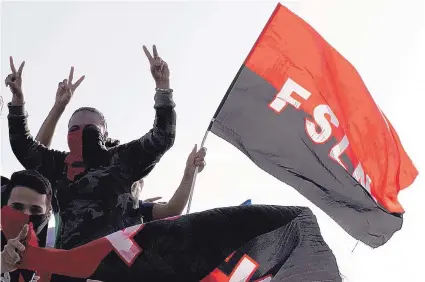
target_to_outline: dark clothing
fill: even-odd
[[[61,223],[55,248],[68,249],[73,248],[127,227],[140,223],[139,211],[135,208],[138,200],[131,193],[132,184],[149,174],[165,152],[172,147],[175,137],[176,114],[174,110],[175,105],[171,94],[157,92],[155,96],[155,104],[156,116],[153,128],[141,138],[125,144],[114,147],[108,150],[109,158],[109,164],[95,168],[89,168],[79,175],[72,181],[67,178],[67,167],[65,160],[69,153],[49,149],[37,142],[30,134],[27,124],[27,114],[22,106],[9,106],[9,133],[12,150],[19,161],[27,169],[35,169],[49,179],[52,184],[54,194],[58,205]]]
[[[221,208],[147,223],[143,227],[139,225],[103,239],[98,240],[96,244],[88,244],[76,250],[72,250],[65,254],[61,251],[28,247],[32,249],[25,258],[24,266],[53,274],[51,282],[86,282],[87,278],[100,281],[117,282],[147,281],[152,282],[247,281],[283,281],[288,282],[321,281],[342,281],[334,254],[322,237],[316,218],[309,208],[301,207],[288,207],[257,205]]]
[[[154,207],[155,203],[146,202],[145,204],[143,201],[139,201],[139,208],[140,214],[143,219],[143,223],[145,223],[149,222],[153,220],[153,205]]]
[[[3,176],[1,176],[1,178],[0,185],[3,186],[7,184],[10,180],[7,178]]]
[[[139,200],[139,210],[140,216],[142,219],[143,223],[147,223],[148,222],[153,221],[153,206],[156,204],[148,202],[144,203],[143,201]],[[60,226],[60,221],[56,221],[56,226],[53,228],[49,228],[47,238],[47,244],[46,242],[47,247],[52,247],[56,244],[53,243],[56,241],[55,236],[55,229],[56,227],[56,230],[59,230]]]

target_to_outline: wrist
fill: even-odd
[[[187,167],[186,167],[184,172],[183,181],[192,181],[194,175],[194,171],[191,169]]]
[[[169,89],[170,87],[170,85],[169,80],[165,80],[167,81],[160,81],[156,82],[156,88],[163,89]]]
[[[52,112],[53,111],[57,113],[62,114],[64,111],[66,107],[66,104],[61,103],[57,102],[56,101],[52,108]]]
[[[22,97],[18,97],[15,95],[13,95],[11,103],[12,106],[23,106],[24,102],[23,95]]]

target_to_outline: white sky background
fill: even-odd
[[[58,82],[67,77],[71,65],[75,66],[75,77],[85,74],[86,79],[77,91],[59,123],[52,147],[66,151],[66,125],[71,113],[80,106],[94,106],[101,110],[107,118],[110,136],[125,142],[139,137],[149,130],[154,120],[153,99],[155,86],[141,45],[157,44],[160,56],[169,64],[171,72],[171,86],[174,90],[178,116],[177,139],[174,146],[146,179],[142,197],[163,196],[167,201],[179,184],[187,156],[195,143],[200,142],[211,118],[231,82],[276,5],[274,1],[252,2],[158,2],[118,3],[52,2],[36,3],[28,1],[20,3],[6,2],[1,6],[1,80],[9,73],[8,55],[13,55],[17,64],[26,60],[23,81],[30,128],[34,137],[53,104]],[[420,172],[425,170],[425,153],[423,137],[423,111],[425,48],[425,0],[388,1],[368,0],[306,0],[282,2],[309,23],[357,68],[376,101],[396,128],[406,149]],[[318,218],[323,236],[336,255],[341,273],[350,281],[363,282],[424,281],[424,226],[422,201],[425,197],[423,177],[419,177],[411,187],[401,193],[400,198],[406,210],[404,226],[385,246],[374,250],[360,243],[352,254],[356,241],[345,233],[337,224],[294,190],[261,170],[233,146],[211,134],[207,140],[208,153],[206,169],[198,178],[191,211],[199,211],[221,206],[238,205],[250,197],[255,204],[301,205],[311,207]],[[11,151],[7,133],[6,106],[1,119],[1,175],[9,176],[13,171],[22,169]],[[2,81],[1,94],[5,102],[10,102],[11,94]]]

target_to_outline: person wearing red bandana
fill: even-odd
[[[136,200],[131,191],[132,184],[149,174],[160,159],[174,144],[176,120],[175,105],[170,87],[168,65],[159,57],[155,45],[152,55],[144,45],[144,50],[150,64],[150,69],[156,84],[155,105],[156,115],[153,128],[140,139],[108,149],[105,144],[108,136],[106,120],[100,111],[91,107],[83,107],[74,112],[68,123],[68,145],[71,152],[61,152],[47,148],[36,141],[30,134],[27,124],[27,115],[24,109],[24,96],[22,90],[22,72],[24,63],[16,70],[11,57],[12,72],[6,79],[6,84],[12,91],[12,102],[8,104],[9,110],[9,133],[12,150],[19,161],[27,169],[35,169],[47,178],[52,184],[54,196],[57,200],[61,224],[55,245],[56,248],[69,249],[82,245],[96,239],[141,222]],[[66,94],[62,97],[69,100],[78,85],[84,77],[73,83],[74,70],[72,67],[68,80],[63,82]]]
[[[144,222],[161,219],[168,217],[180,215],[188,201],[193,178],[196,168],[198,168],[198,173],[202,172],[205,166],[206,148],[197,149],[196,145],[189,154],[181,183],[173,196],[169,202],[156,202],[163,197],[156,197],[148,199],[139,200],[139,210]],[[37,133],[36,140],[49,149],[56,129],[58,122],[69,101],[67,98],[65,104],[63,97],[66,93],[64,87],[66,80],[59,82],[54,105]],[[142,179],[133,183],[131,191],[136,199],[140,199],[140,194],[144,186],[144,180]],[[58,207],[54,200],[52,204],[55,217],[55,228],[60,227],[60,219],[58,215]],[[105,143],[106,148],[110,149],[119,145],[120,141],[116,139],[108,138]],[[56,232],[49,230],[50,234]]]
[[[173,196],[169,202],[156,202],[163,197],[156,197],[148,199],[139,200],[139,211],[144,223],[154,220],[162,219],[168,217],[180,215],[188,201],[193,177],[196,167],[198,167],[198,173],[202,172],[206,164],[205,162],[206,148],[197,149],[196,145],[189,154],[181,183]],[[67,93],[66,88],[67,80],[59,81],[55,97],[55,102],[49,113],[40,128],[35,139],[48,148],[50,148],[57,124],[69,102],[72,96]],[[48,246],[53,246],[57,232],[60,225],[59,208],[54,198],[52,202],[55,224],[55,229],[49,229],[48,242]],[[144,186],[144,180],[142,179],[134,183],[131,190],[137,200],[140,198],[140,194]],[[105,145],[106,148],[110,149],[119,145],[120,141],[116,139],[107,138]],[[84,75],[80,80],[75,83],[75,90],[84,79]]]
[[[23,254],[25,250],[25,241],[29,230],[27,222],[22,223],[17,218],[13,216],[16,213],[11,212],[12,209],[27,215],[38,240],[37,245],[44,248],[46,241],[46,235],[47,227],[51,210],[52,188],[48,180],[35,170],[24,170],[13,173],[10,180],[2,176],[1,197],[1,205],[2,209],[1,218],[2,223],[1,242],[1,265],[2,281],[5,280],[9,282],[28,281],[36,281],[37,274],[33,271],[18,269]]]

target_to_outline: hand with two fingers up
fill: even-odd
[[[17,269],[20,261],[21,261],[22,255],[25,250],[24,243],[28,233],[29,228],[28,225],[25,225],[18,236],[12,239],[9,239],[2,252],[1,253],[1,273],[11,272]]]
[[[73,81],[74,71],[74,67],[71,67],[71,68],[68,79],[65,79],[61,82],[59,82],[58,87],[56,94],[55,101],[55,105],[62,107],[60,108],[65,108],[68,104],[73,96],[74,92],[83,81],[86,77],[84,75],[79,78],[75,83],[71,82]]]
[[[22,105],[24,102],[24,97],[22,89],[22,73],[25,63],[25,61],[21,63],[20,68],[19,66],[18,72],[14,66],[14,62],[12,57],[10,57],[10,66],[12,73],[7,76],[5,80],[5,84],[11,91],[13,96],[12,97],[12,105]]]
[[[150,68],[151,72],[156,84],[156,88],[161,89],[169,89],[170,87],[169,76],[170,78],[170,72],[167,63],[163,61],[161,57],[159,57],[157,49],[155,45],[153,45],[153,57],[145,45],[144,47],[143,45],[143,49],[148,59],[150,64]]]

